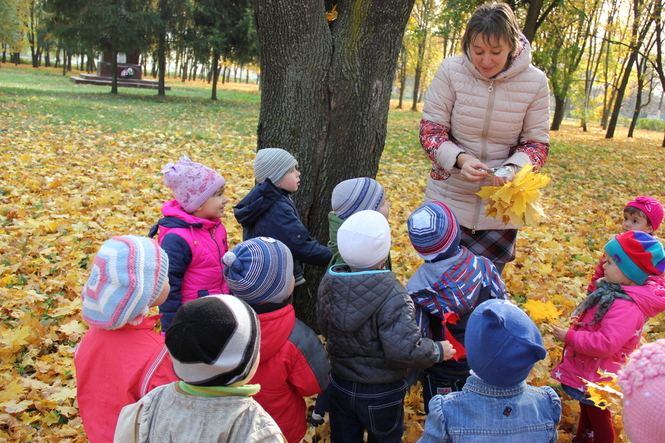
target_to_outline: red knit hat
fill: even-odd
[[[649,234],[641,231],[629,231],[618,235],[604,246],[606,251],[626,277],[640,285],[650,276],[661,275],[665,269],[665,251],[661,243]]]
[[[627,203],[625,207],[634,207],[642,211],[648,219],[653,230],[656,231],[663,220],[664,212],[663,208],[660,202],[655,198],[647,196],[639,196]]]

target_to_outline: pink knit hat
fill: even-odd
[[[198,163],[192,161],[186,156],[182,156],[177,164],[169,163],[162,169],[165,184],[171,189],[177,202],[182,206],[185,212],[190,213],[196,210],[222,186],[226,183],[224,178],[220,174],[213,170]]]
[[[664,211],[662,206],[658,199],[648,196],[639,196],[627,203],[625,207],[635,207],[643,212],[649,221],[654,231],[657,230],[663,220]]]
[[[632,443],[652,443],[665,441],[665,422],[662,418],[662,406],[665,402],[665,339],[660,339],[655,342],[647,344],[636,350],[630,355],[628,363],[618,374],[618,381],[623,391],[623,420],[626,433]]]

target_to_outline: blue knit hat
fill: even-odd
[[[542,342],[542,337],[537,327],[529,317],[517,306],[506,300],[491,299],[480,304],[472,313],[469,319],[465,335],[465,345],[469,366],[478,377],[488,384],[499,387],[510,387],[524,382],[537,361],[542,360],[547,354]]]
[[[231,295],[209,295],[186,303],[179,308],[165,335],[166,346],[172,358],[174,372],[182,380],[190,384],[204,386],[227,386],[247,379],[255,363],[259,357],[260,341],[260,324],[256,314],[251,307],[241,300]]]
[[[362,210],[371,210],[378,211],[385,200],[385,195],[383,187],[377,181],[367,177],[360,177],[347,180],[340,182],[333,190],[331,198],[332,209],[336,215],[342,219],[346,219],[353,214]]]
[[[93,261],[89,277],[82,290],[82,317],[89,325],[104,329],[118,329],[142,314],[146,314],[150,306],[160,294],[167,282],[169,261],[166,253],[155,241],[147,237],[127,235],[113,237],[102,244]]]
[[[458,251],[460,239],[460,230],[458,222],[454,214],[447,205],[441,202],[435,201],[423,205],[414,211],[409,217],[407,223],[409,237],[414,248],[423,259],[430,261],[441,260],[452,256]]]
[[[283,243],[275,239],[267,237],[257,237],[241,243],[223,256],[223,261],[226,266],[224,270],[224,277],[233,295],[251,304],[270,302],[280,303],[291,295],[291,283],[293,279],[293,261],[291,252]]]
[[[278,186],[286,174],[297,165],[297,160],[290,153],[283,149],[277,148],[262,148],[257,153],[254,162],[254,170],[255,178],[258,183],[262,183],[266,179],[270,179],[274,186]]]
[[[665,269],[665,251],[661,243],[649,234],[641,231],[629,231],[618,235],[605,245],[605,250],[626,277],[641,286],[649,276],[661,275]]]

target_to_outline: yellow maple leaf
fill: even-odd
[[[488,202],[485,215],[502,220],[505,224],[510,223],[515,225],[526,224],[532,226],[536,226],[544,216],[544,212],[538,202],[540,195],[540,189],[546,186],[550,180],[548,176],[533,172],[531,164],[526,164],[515,176],[513,180],[500,187],[487,186],[483,188],[476,194]]]
[[[528,310],[531,318],[535,321],[556,321],[558,317],[562,314],[562,310],[556,307],[552,301],[543,302],[543,301],[531,299],[524,303],[524,308]]]
[[[330,11],[326,12],[326,17],[328,22],[330,23],[336,19],[337,19],[338,15],[338,13],[336,10],[336,4],[335,4]]]

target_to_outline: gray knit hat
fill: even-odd
[[[383,187],[375,180],[365,177],[344,180],[336,186],[333,191],[331,200],[332,208],[336,215],[342,219],[346,219],[353,214],[362,210],[372,210],[377,211],[381,206],[385,200],[385,195]]]
[[[190,301],[180,307],[166,332],[165,339],[166,346],[172,358],[174,372],[183,381],[190,384],[204,386],[226,386],[247,379],[250,374],[255,362],[259,358],[260,340],[260,324],[257,316],[253,309],[243,301],[231,295],[211,295]]]
[[[258,150],[254,162],[254,170],[255,178],[258,183],[262,183],[265,179],[269,179],[276,187],[280,183],[286,174],[297,165],[297,160],[288,152],[279,148],[266,148]]]

